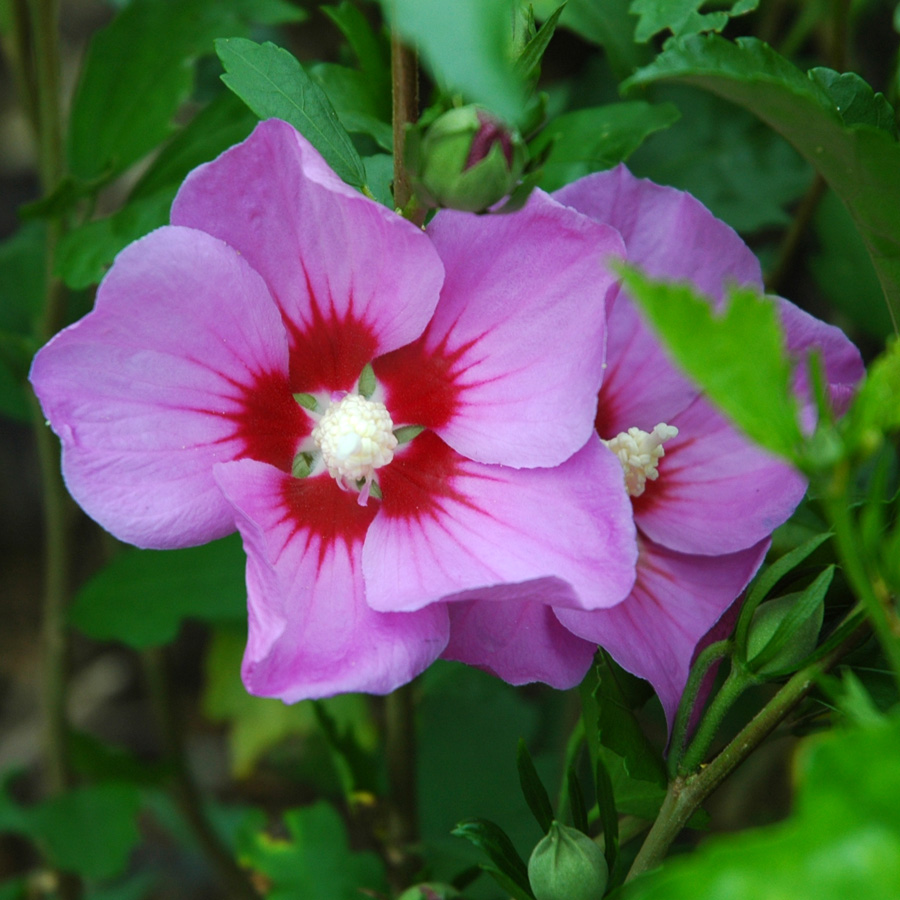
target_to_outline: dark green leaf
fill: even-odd
[[[383,865],[373,852],[353,852],[349,849],[345,826],[335,809],[323,801],[312,805],[290,811],[283,816],[289,839],[272,838],[264,832],[253,834],[242,848],[242,859],[253,869],[263,874],[270,885],[266,893],[267,900],[297,900],[302,897],[318,900],[346,900],[362,896],[362,891],[376,892],[385,891]]]
[[[99,282],[121,249],[153,229],[168,223],[170,207],[177,188],[172,187],[129,203],[113,215],[86,223],[65,234],[59,244],[56,259],[56,274],[72,289],[82,289]]]
[[[586,834],[590,833],[589,828],[588,813],[584,797],[575,768],[569,765],[567,772],[567,780],[566,784],[570,810],[574,827]]]
[[[553,809],[546,790],[538,775],[524,740],[520,738],[517,749],[516,760],[522,792],[532,813],[545,833],[549,830],[554,818]]]
[[[706,5],[707,0],[632,0],[630,10],[640,16],[635,36],[637,41],[645,42],[661,31],[669,29],[677,37],[709,31],[721,31],[727,24],[731,17],[749,12],[757,7],[759,0],[735,0],[728,10],[718,10],[708,13],[701,13],[700,8]]]
[[[136,819],[140,801],[138,790],[134,785],[109,783],[74,789],[44,802],[31,812],[33,837],[42,845],[53,865],[65,871],[73,872],[90,879],[111,878],[123,872],[131,852],[140,840]]]
[[[894,110],[881,92],[875,93],[869,84],[854,72],[839,73],[831,69],[820,67],[809,70],[809,77],[827,92],[845,125],[863,124],[882,129],[896,139],[897,131]]]
[[[128,200],[133,201],[152,197],[181,183],[189,172],[200,164],[211,160],[233,145],[242,141],[249,135],[258,121],[242,101],[230,91],[222,90],[220,94],[198,113],[160,152],[132,190]]]
[[[523,110],[525,93],[523,79],[516,73],[511,54],[514,0],[454,0],[453,4],[440,0],[381,0],[386,12],[393,17],[395,27],[411,43],[417,46],[438,77],[449,89],[462,92],[468,100],[480,103],[508,122],[516,123]]]
[[[332,105],[343,127],[352,133],[369,135],[383,149],[390,151],[393,145],[393,134],[388,115],[386,120],[371,97],[371,86],[362,72],[335,64],[321,63],[310,68],[309,75],[324,91]]]
[[[883,898],[897,896],[900,889],[900,817],[896,814],[900,792],[900,768],[896,763],[897,748],[900,744],[900,721],[896,718],[864,728],[833,732],[805,740],[794,767],[801,780],[793,817],[778,825],[712,840],[687,857],[667,861],[662,867],[629,883],[627,900],[745,900],[749,898],[815,898],[819,900],[846,900],[850,897]]]
[[[534,36],[526,44],[519,55],[516,65],[523,79],[536,78],[539,73],[541,61],[554,33],[561,15],[565,8],[565,3],[554,10]]]
[[[451,834],[466,839],[484,852],[497,868],[530,897],[533,897],[529,884],[526,865],[508,837],[502,829],[491,821],[482,819],[469,819],[458,824]]]
[[[240,621],[246,618],[245,558],[238,538],[234,536],[199,547],[172,551],[126,550],[78,591],[70,612],[70,621],[85,633],[99,640],[118,640],[137,648],[164,644],[174,638],[183,618],[194,618],[214,622]]]
[[[363,745],[359,738],[359,720],[347,719],[346,711],[343,717],[344,721],[340,722],[334,713],[346,708],[348,703],[339,704],[334,701],[346,701],[347,696],[340,696],[330,700],[311,701],[314,713],[319,725],[329,744],[341,763],[341,769],[346,773],[345,790],[348,795],[361,791],[375,793],[378,789],[378,774],[371,748]]]
[[[690,38],[673,44],[650,65],[629,79],[628,86],[643,85],[663,79],[677,79],[713,92],[750,110],[785,137],[819,172],[845,204],[866,243],[882,285],[896,326],[900,304],[900,176],[900,145],[884,130],[864,125],[846,126],[829,93],[762,42],[747,38],[732,43],[716,36]]]
[[[394,208],[393,198],[391,187],[393,182],[394,168],[393,156],[389,154],[376,154],[371,156],[364,157],[363,161],[365,168],[367,186],[372,196],[376,201],[389,208]]]
[[[555,190],[589,173],[609,168],[628,158],[650,134],[668,127],[678,119],[679,113],[672,104],[653,105],[640,101],[611,104],[567,113],[551,121],[531,144],[530,149],[533,155],[538,155],[549,147],[549,154],[544,164],[541,185],[547,191]]]
[[[597,764],[594,771],[596,792],[599,816],[603,831],[605,842],[605,857],[610,872],[614,872],[619,845],[618,814],[614,793],[612,779],[601,754],[597,760]]]
[[[741,429],[759,444],[788,459],[797,459],[803,441],[798,422],[796,402],[790,392],[790,367],[774,303],[749,289],[734,289],[729,292],[726,307],[721,313],[714,310],[710,302],[696,294],[691,287],[651,281],[634,269],[623,269],[623,282],[677,363]]]
[[[290,123],[307,138],[341,179],[358,188],[364,184],[365,174],[362,162],[347,132],[343,129],[333,108],[321,88],[309,77],[300,64],[290,53],[269,42],[261,45],[245,39],[234,38],[216,40],[216,50],[226,71],[221,79],[262,119],[273,117],[282,119]]]

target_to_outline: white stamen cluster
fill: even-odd
[[[313,430],[312,438],[319,449],[328,472],[342,488],[356,487],[361,480],[365,482],[364,489],[367,498],[375,469],[391,462],[398,441],[393,432],[393,423],[383,403],[367,399],[357,394],[348,394],[331,405]]]
[[[644,493],[647,480],[654,481],[659,478],[658,462],[665,454],[663,442],[678,435],[678,428],[660,422],[650,433],[635,427],[629,428],[627,432],[622,432],[612,439],[602,441],[618,456],[624,471],[626,487],[630,496],[639,497]]]

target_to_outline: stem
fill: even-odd
[[[404,216],[419,225],[424,221],[425,211],[415,205],[409,176],[405,166],[404,153],[406,138],[406,124],[415,122],[418,118],[418,64],[416,52],[404,44],[396,32],[391,33],[392,117],[394,157],[394,203]]]
[[[259,895],[253,887],[244,871],[236,862],[230,850],[222,841],[205,814],[201,794],[192,776],[186,758],[180,723],[172,702],[164,648],[153,648],[143,654],[145,672],[161,735],[164,755],[171,774],[171,788],[176,803],[204,853],[216,871],[228,897],[234,900],[259,900]]]
[[[416,772],[415,702],[413,685],[407,684],[399,688],[385,698],[385,748],[388,780],[387,823],[389,878],[392,888],[399,893],[409,886],[420,864],[419,859],[408,849],[418,842],[419,836]]]
[[[660,812],[636,858],[626,879],[628,881],[660,864],[672,843],[700,805],[762,742],[786,717],[810,691],[819,677],[827,672],[848,652],[853,649],[868,629],[864,624],[856,629],[839,645],[825,656],[796,673],[751,721],[709,764],[695,772],[675,778],[670,784]]]

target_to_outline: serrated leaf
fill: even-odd
[[[452,833],[454,836],[464,838],[482,850],[496,867],[519,888],[527,893],[528,897],[533,897],[527,875],[527,866],[502,828],[489,820],[481,819],[469,819],[458,824]]]
[[[161,645],[173,639],[184,617],[213,622],[244,621],[246,617],[245,558],[239,539],[232,536],[200,547],[170,551],[126,550],[82,587],[70,608],[69,621],[86,634],[99,640],[117,640],[136,648]]]
[[[536,770],[524,739],[520,739],[518,744],[516,760],[521,789],[528,806],[541,828],[546,833],[555,818],[548,794]]]
[[[382,0],[382,6],[392,19],[394,27],[412,44],[417,46],[438,77],[450,90],[462,92],[469,100],[483,105],[503,119],[515,124],[524,108],[524,80],[516,71],[510,56],[515,0],[454,0],[453,4],[440,0]]]
[[[865,125],[845,125],[830,94],[764,43],[747,37],[734,43],[713,35],[674,42],[653,63],[629,78],[626,88],[672,78],[711,91],[750,110],[787,139],[818,171],[844,203],[866,243],[888,303],[895,329],[900,318],[900,145],[883,130]]]
[[[731,17],[744,14],[751,11],[757,7],[759,0],[735,0],[729,9],[703,13],[699,10],[707,4],[707,0],[633,0],[629,9],[640,17],[634,38],[640,42],[645,42],[661,31],[669,30],[677,37],[696,34],[708,31],[721,31],[727,24]]]
[[[749,289],[733,289],[728,292],[725,309],[720,312],[688,286],[651,281],[634,269],[623,268],[623,283],[652,326],[660,336],[674,360],[707,394],[712,401],[753,440],[777,454],[791,460],[798,459],[803,440],[798,423],[796,402],[790,391],[790,367],[774,303]]]
[[[549,154],[542,168],[541,187],[548,191],[553,191],[589,173],[610,168],[628,158],[650,134],[668,127],[680,117],[677,108],[670,104],[651,105],[642,101],[630,101],[584,109],[564,114],[551,121],[531,143],[530,150],[535,157],[549,148]]]
[[[364,168],[360,157],[324,93],[289,52],[269,42],[258,44],[246,39],[235,38],[216,40],[216,51],[226,71],[222,78],[225,84],[240,97],[260,119],[279,118],[289,122],[309,140],[335,172],[346,182],[356,187],[362,187],[365,180]]]
[[[867,82],[854,72],[840,73],[826,67],[819,67],[809,70],[809,77],[827,92],[845,125],[863,124],[884,130],[893,137],[897,137],[897,130],[894,110],[881,92],[876,93]]]

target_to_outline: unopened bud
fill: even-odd
[[[528,864],[528,878],[536,900],[601,900],[605,891],[609,875],[607,863],[603,852],[593,840],[582,832],[554,821],[546,835],[534,848]]]
[[[507,196],[518,184],[525,166],[526,148],[519,135],[482,109],[471,105],[449,110],[441,115],[421,134],[414,129],[407,134],[407,163],[419,201],[426,205],[476,212],[485,210]]]
[[[820,600],[813,608],[808,616],[797,623],[793,632],[771,658],[761,666],[754,666],[754,659],[770,644],[783,621],[791,614],[801,594],[793,593],[762,603],[753,614],[747,640],[747,654],[748,666],[763,676],[798,666],[816,647],[824,616],[824,603]]]

